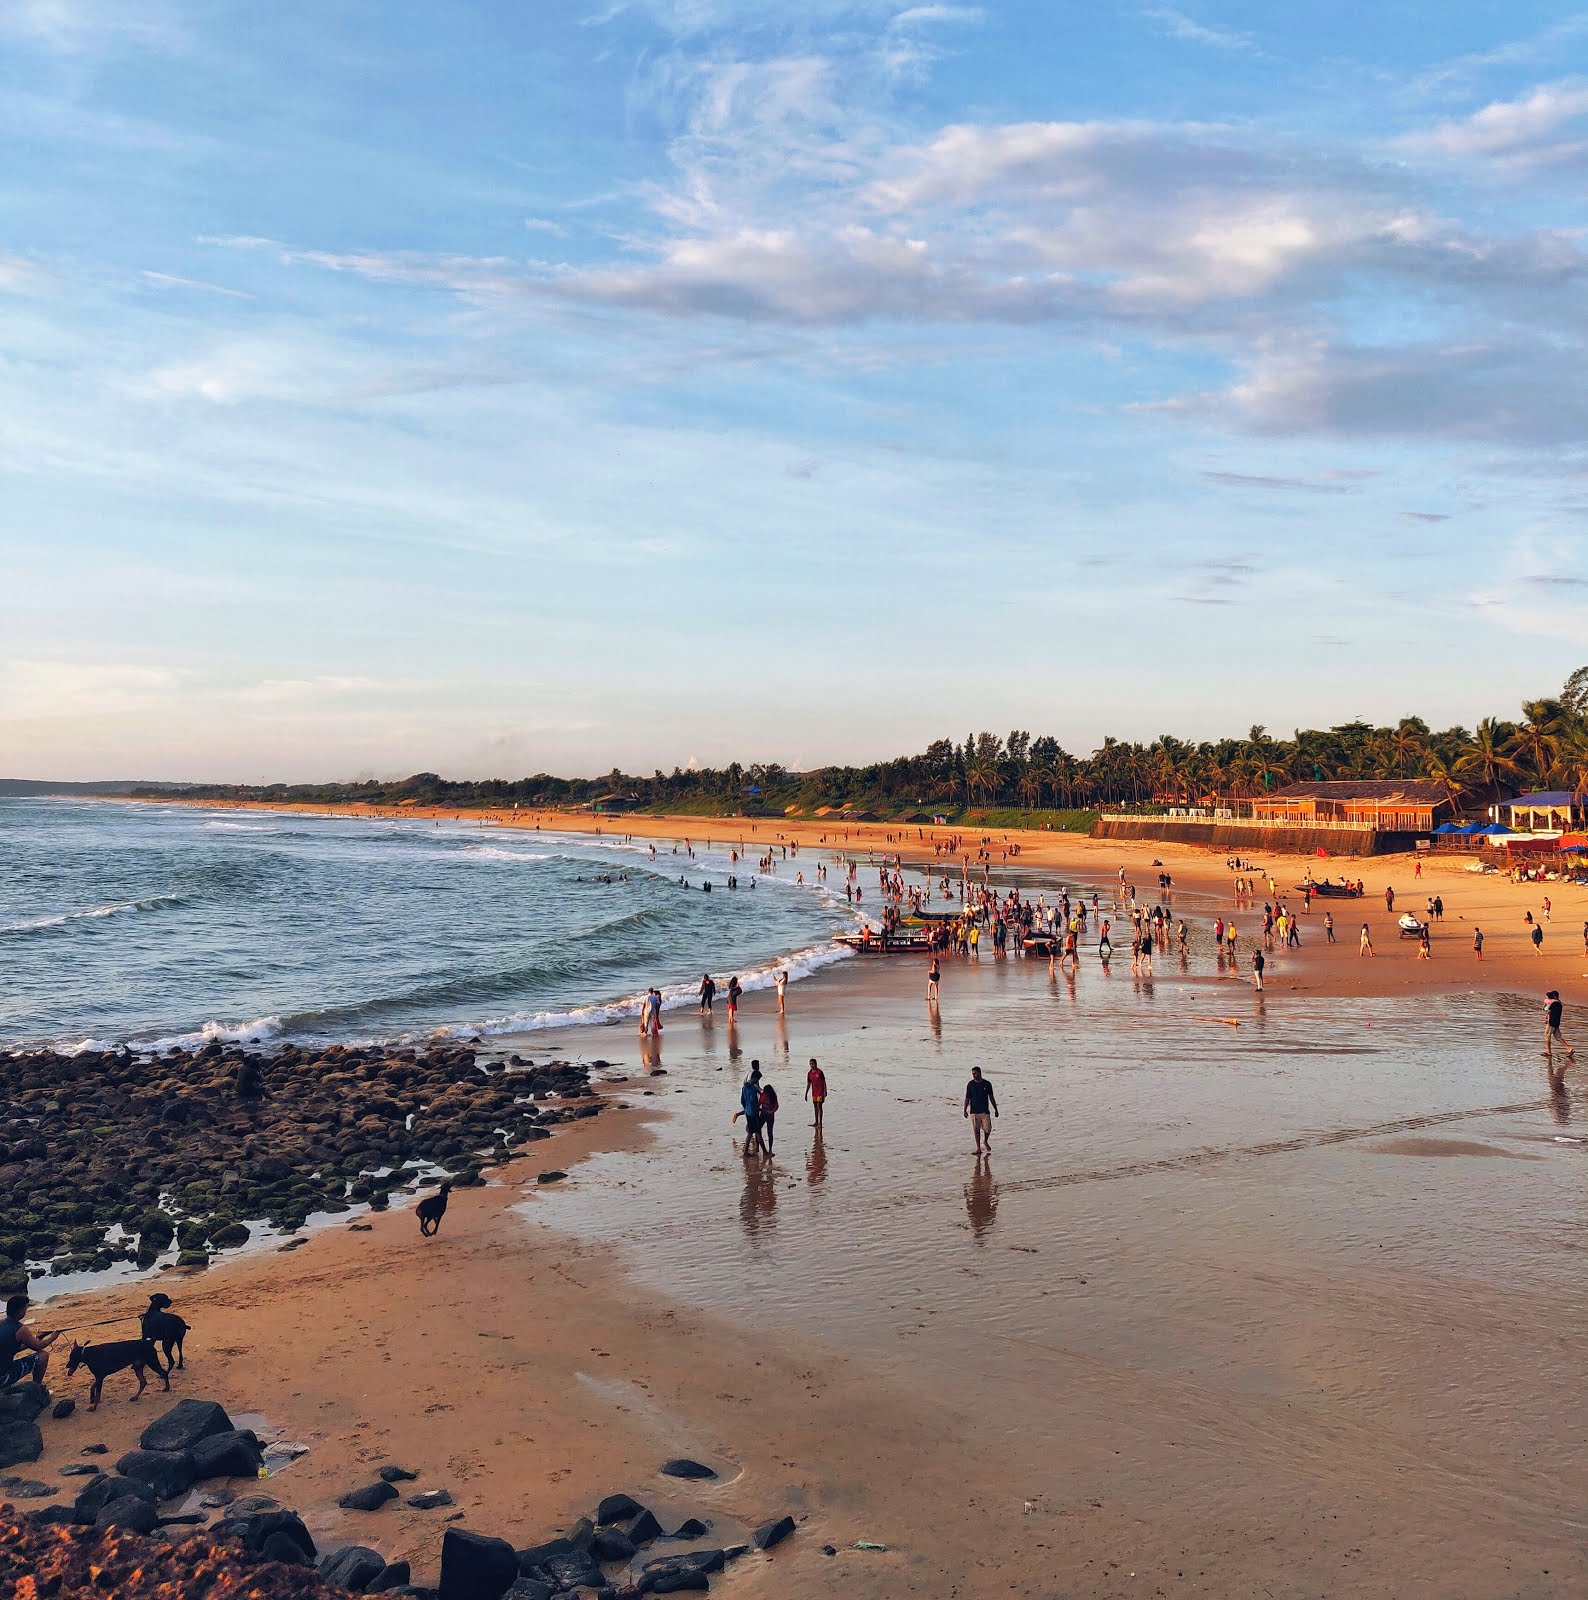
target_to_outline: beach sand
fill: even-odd
[[[838,1588],[855,1595],[1579,1595],[1588,1585],[1579,1379],[1588,1355],[1581,1245],[1588,1106],[1579,1080],[1552,1094],[1540,1060],[1542,987],[1578,994],[1585,890],[1531,887],[1395,857],[1350,864],[1379,895],[1335,909],[1341,945],[1323,947],[1314,907],[1300,952],[1275,952],[1263,999],[1243,979],[1257,918],[1242,911],[1242,972],[1220,974],[1205,945],[1144,981],[1089,958],[1073,985],[1035,961],[951,961],[939,1015],[926,1013],[919,959],[849,961],[795,987],[781,1023],[768,993],[749,997],[739,1028],[669,1012],[656,1078],[645,1077],[632,1023],[524,1037],[524,1054],[604,1056],[630,1077],[605,1093],[634,1107],[565,1129],[485,1190],[456,1193],[440,1238],[422,1242],[408,1213],[163,1283],[195,1326],[177,1392],[212,1395],[312,1446],[270,1486],[325,1538],[363,1541],[433,1577],[444,1512],[341,1513],[334,1500],[394,1459],[455,1494],[466,1526],[531,1543],[622,1488],[672,1514],[715,1518],[712,1542],[788,1510],[799,1535],[723,1580],[775,1596]],[[1223,857],[1040,835],[1019,855],[1019,874],[1155,884],[1154,853],[1176,877],[1176,911],[1204,928],[1229,894]],[[744,1161],[729,1119],[749,1057],[762,1058],[785,1100],[774,1162]],[[161,1401],[128,1407],[113,1378],[100,1414],[47,1425],[46,1477],[96,1438],[123,1449]],[[972,1062],[994,1078],[1002,1108],[990,1163],[974,1162],[958,1098]],[[1380,892],[1388,874],[1402,907],[1445,897],[1432,963],[1392,937]],[[809,1054],[820,1056],[834,1084],[825,1136],[818,1147],[798,1095]],[[143,1298],[128,1288],[42,1309],[42,1325],[112,1314]],[[698,1490],[655,1475],[677,1453],[719,1466],[724,1481]],[[1521,912],[1556,901],[1542,958],[1523,944]],[[1381,953],[1359,959],[1353,935],[1365,915]],[[1469,950],[1473,920],[1490,936],[1481,968]],[[692,820],[690,837],[721,841],[726,827]],[[569,1181],[541,1188],[534,1174],[554,1163]],[[763,819],[751,845],[792,829]]]

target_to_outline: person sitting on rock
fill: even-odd
[[[10,1297],[6,1303],[5,1317],[0,1320],[0,1391],[31,1378],[43,1387],[49,1362],[48,1348],[59,1336],[59,1330],[37,1336],[23,1324],[30,1301],[27,1295],[19,1293]]]

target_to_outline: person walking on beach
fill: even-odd
[[[727,989],[727,1003],[728,1017],[731,1024],[736,1020],[739,1000],[743,991],[736,974],[729,978]]]
[[[828,1094],[827,1082],[823,1071],[820,1067],[816,1058],[810,1058],[807,1076],[805,1099],[812,1103],[814,1112],[814,1126],[819,1136],[823,1126],[824,1105]]]
[[[1359,947],[1359,956],[1372,956],[1374,952],[1368,923],[1363,922],[1361,929]]]
[[[1530,937],[1535,953],[1542,955],[1543,932],[1541,924],[1534,923],[1531,929]]]
[[[1261,949],[1254,949],[1251,960],[1254,990],[1262,994],[1264,987],[1265,958]]]
[[[1393,913],[1394,897],[1394,889],[1386,886],[1385,893],[1386,912]]]
[[[1473,944],[1475,960],[1482,962],[1484,937],[1481,927],[1475,927]]]
[[[929,1005],[934,1007],[938,1004],[939,996],[940,963],[937,955],[934,951],[931,959],[926,990],[926,998]]]
[[[786,1004],[785,1000],[788,981],[788,974],[786,970],[781,970],[777,973],[775,981],[777,1015],[786,1015]]]
[[[769,1157],[773,1155],[775,1120],[779,1107],[779,1100],[774,1088],[769,1081],[763,1083],[759,1094],[760,1131],[765,1154]]]
[[[699,1008],[702,1014],[707,1015],[712,1014],[716,985],[710,974],[703,975],[699,991]]]
[[[1563,1049],[1567,1060],[1574,1059],[1575,1049],[1565,1040],[1561,1031],[1563,1008],[1558,991],[1553,989],[1547,992],[1545,1049],[1544,1054],[1553,1074],[1553,1051],[1557,1044]],[[1565,1074],[1563,1066],[1560,1075]]]
[[[752,1060],[749,1074],[742,1085],[740,1094],[741,1110],[739,1114],[744,1117],[746,1125],[744,1155],[747,1159],[754,1150],[759,1150],[763,1155],[767,1153],[761,1132],[761,1114],[760,1107],[761,1073],[759,1060]]]
[[[976,1152],[990,1151],[991,1120],[1000,1114],[991,1083],[983,1077],[981,1067],[971,1068],[971,1078],[966,1086],[962,1108],[963,1117],[971,1120]]]
[[[1326,942],[1331,944],[1336,943],[1332,912],[1326,911],[1324,918],[1324,927],[1326,938]]]

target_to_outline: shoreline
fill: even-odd
[[[1252,859],[1254,871],[1277,880],[1279,896],[1301,915],[1303,973],[1287,987],[1332,996],[1481,991],[1529,995],[1581,981],[1588,1000],[1588,885],[1513,883],[1506,874],[1468,873],[1466,857],[1409,853],[1357,859],[1270,854]],[[943,866],[952,879],[957,867],[931,855],[931,846],[959,835],[974,852],[980,842],[955,829],[858,822],[831,826],[822,819],[621,816],[614,818],[555,811],[457,812],[449,808],[350,806],[106,797],[103,803],[168,805],[342,818],[475,822],[487,827],[737,847],[797,844],[801,850],[901,858],[908,867]],[[1019,853],[994,864],[996,874],[1074,876],[1101,888],[1110,886],[1122,865],[1150,905],[1159,859],[1174,878],[1173,889],[1211,898],[1209,915],[1234,915],[1241,930],[1240,960],[1246,961],[1258,930],[1267,886],[1238,906],[1221,852],[1179,842],[1102,840],[1041,830],[995,830],[995,849],[1016,845]],[[1293,887],[1310,869],[1337,876],[1346,868],[1368,886],[1362,899],[1316,900],[1308,912]],[[1437,893],[1446,903],[1444,920],[1433,924],[1433,960],[1420,962],[1414,941],[1400,941],[1395,919],[1404,908],[1423,914],[1424,901]],[[1541,899],[1547,892],[1556,902],[1543,953],[1537,955],[1527,941],[1526,911],[1542,921]],[[1355,953],[1361,923],[1369,924],[1376,954],[1366,961]],[[1324,912],[1334,912],[1337,945],[1323,943]],[[1484,931],[1483,960],[1475,960],[1471,944],[1474,927]],[[1384,885],[1396,889],[1396,912],[1385,912]],[[531,1040],[535,1032],[495,1036]],[[1286,985],[1270,981],[1269,993],[1284,992]]]

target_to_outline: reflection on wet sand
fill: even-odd
[[[828,1168],[825,1143],[822,1129],[818,1127],[813,1132],[812,1143],[807,1155],[806,1169],[807,1183],[811,1186],[818,1186],[826,1180]]]
[[[752,1160],[745,1163],[743,1188],[740,1201],[740,1216],[742,1229],[747,1240],[753,1246],[768,1243],[776,1225],[777,1180],[771,1160]]]
[[[964,1186],[965,1205],[972,1235],[978,1244],[984,1243],[996,1217],[998,1196],[988,1154],[977,1153],[972,1177]]]

